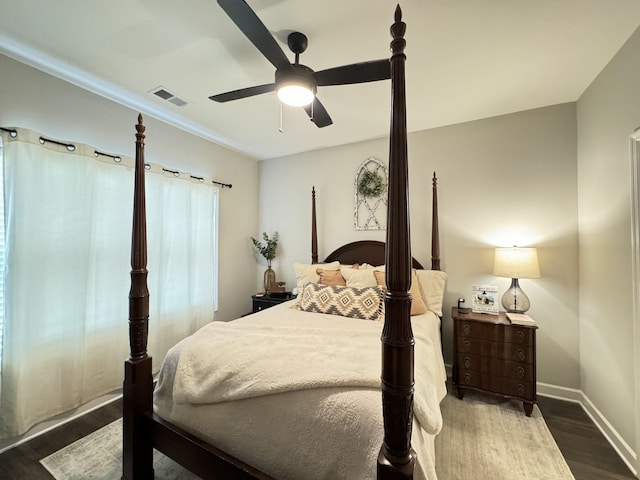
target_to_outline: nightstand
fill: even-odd
[[[252,313],[255,313],[286,301],[291,300],[296,297],[290,292],[286,292],[283,294],[272,294],[252,295],[252,302],[253,308]]]
[[[536,398],[536,342],[535,338],[537,326],[512,325],[503,311],[498,315],[478,313],[459,313],[457,307],[452,307],[452,316],[454,323],[454,349],[453,382],[456,386],[458,398],[463,399],[466,388],[495,395],[522,400],[526,415],[530,417]]]

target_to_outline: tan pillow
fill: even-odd
[[[315,272],[319,268],[326,270],[338,270],[340,267],[340,263],[337,261],[331,263],[321,264],[310,264],[294,263],[293,265],[296,277],[296,285],[299,290],[307,283],[318,283],[319,279],[319,275]]]
[[[412,296],[411,315],[418,315],[426,313],[428,310],[427,306],[423,300],[417,275],[416,269],[412,269],[412,275],[410,293]],[[374,270],[374,274],[378,284],[386,288],[385,271]]]
[[[317,268],[316,272],[319,276],[319,280],[317,283],[324,285],[339,286],[346,286],[346,282],[342,275],[340,270],[326,270],[322,268]]]
[[[428,309],[430,310],[440,317],[443,316],[442,308],[443,304],[443,299],[447,277],[446,272],[435,270],[421,270],[417,270],[417,274],[421,292]]]
[[[346,286],[358,288],[362,288],[367,287],[374,286],[378,285],[372,269],[358,269],[342,268],[340,271],[346,282]]]

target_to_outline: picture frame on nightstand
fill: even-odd
[[[473,313],[484,313],[498,315],[500,306],[498,298],[498,287],[491,285],[482,285],[476,284],[472,286],[472,304],[471,308]]]

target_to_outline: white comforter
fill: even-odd
[[[180,343],[169,352],[160,373],[154,404],[157,413],[278,479],[375,479],[376,460],[383,437],[380,386],[380,336],[383,323],[291,310],[291,301],[232,322],[213,322]],[[419,455],[415,479],[435,479],[433,437],[441,428],[440,401],[445,395],[445,374],[440,345],[439,318],[429,313],[412,318],[416,346],[413,445]]]

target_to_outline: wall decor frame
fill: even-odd
[[[356,172],[354,184],[354,230],[385,230],[387,217],[388,169],[385,164],[375,157],[370,157],[359,166]]]

